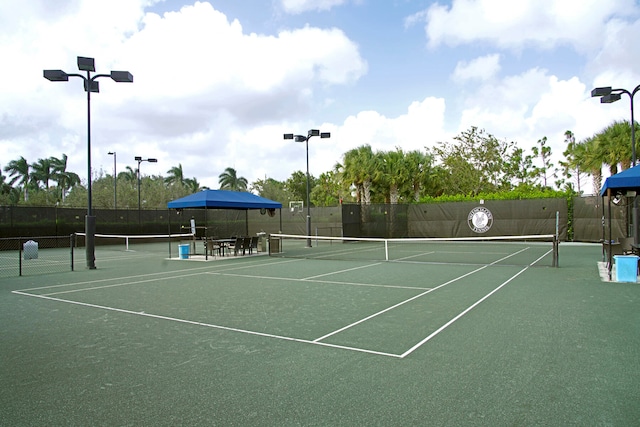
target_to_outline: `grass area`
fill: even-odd
[[[115,251],[96,260],[99,269],[0,279],[0,351],[2,375],[0,425],[563,425],[636,425],[640,420],[640,350],[640,285],[633,283],[605,283],[600,280],[596,264],[602,258],[600,245],[561,245],[560,268],[383,262],[284,259],[262,256],[229,258],[210,262],[168,260],[153,253]]]

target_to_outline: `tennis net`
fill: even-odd
[[[307,236],[280,234],[271,234],[269,252],[271,256],[290,258],[325,259],[334,260],[364,260],[421,263],[443,263],[493,265],[505,265],[558,266],[558,240],[555,235],[504,236],[494,237],[440,238],[396,238],[392,239]]]
[[[96,252],[103,251],[130,251],[152,253],[167,255],[171,254],[178,255],[178,244],[193,241],[193,234],[187,233],[185,234],[145,235],[126,235],[104,234],[95,234],[95,244]],[[86,243],[86,233],[76,233],[76,247],[85,247]]]

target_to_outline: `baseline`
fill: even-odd
[[[397,354],[346,346],[327,343],[323,343],[297,338],[271,334],[266,333],[235,328],[195,321],[154,314],[123,309],[63,299],[44,295],[31,294],[19,291],[12,291],[13,293],[21,295],[82,306],[133,315],[157,319],[210,328],[270,338],[334,348],[396,358],[401,358],[401,355]]]

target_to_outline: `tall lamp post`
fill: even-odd
[[[141,178],[140,165],[141,163],[146,161],[152,163],[157,163],[157,159],[153,158],[150,158],[144,159],[140,156],[135,156],[135,158],[134,158],[138,163],[137,171],[138,179],[138,200],[139,220],[139,224],[141,224]]]
[[[600,87],[594,88],[591,92],[591,97],[600,97],[600,103],[612,103],[621,99],[621,95],[624,94],[628,95],[630,99],[630,105],[631,119],[630,117],[631,135],[632,166],[636,166],[636,148],[635,131],[634,108],[634,97],[639,90],[640,92],[640,84],[631,91],[622,88],[612,89],[612,87]],[[638,233],[638,201],[636,196],[634,195],[632,214],[632,235],[634,243],[637,245],[639,240]]]
[[[320,138],[330,138],[330,132],[321,132],[315,128],[308,131],[307,136],[290,134],[284,134],[284,139],[288,140],[292,139],[298,142],[306,142],[306,180],[307,216],[306,220],[307,236],[307,247],[311,248],[311,225],[310,202],[310,185],[309,162],[309,147],[308,143],[310,138],[314,136],[320,136]]]
[[[113,155],[114,163],[113,167],[114,185],[114,210],[118,211],[117,210],[117,179],[116,158],[117,156],[115,151],[111,152],[108,152],[109,155]]]
[[[95,63],[94,58],[84,57],[77,57],[77,63],[79,71],[86,71],[86,75],[71,73],[67,73],[61,70],[43,70],[43,75],[46,79],[54,82],[61,81],[68,81],[70,77],[78,77],[84,80],[84,89],[87,94],[87,154],[88,178],[87,176],[88,202],[87,215],[85,221],[86,249],[86,256],[87,268],[91,269],[95,269],[95,241],[96,219],[93,215],[92,202],[91,153],[91,134],[90,93],[99,93],[99,83],[97,79],[103,77],[108,77],[117,82],[133,82],[133,77],[131,73],[127,71],[111,71],[110,74],[97,74],[91,77],[91,73],[95,71]]]

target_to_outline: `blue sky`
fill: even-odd
[[[92,96],[92,175],[112,174],[113,158],[106,153],[116,151],[118,171],[135,166],[134,156],[157,157],[158,164],[145,163],[142,174],[162,174],[181,163],[186,177],[196,177],[202,185],[218,189],[218,175],[231,165],[250,182],[267,177],[283,180],[305,167],[305,145],[281,139],[283,132],[305,134],[312,127],[333,133],[331,139],[311,138],[309,148],[311,173],[316,176],[332,168],[345,151],[367,143],[377,150],[423,150],[475,126],[528,150],[545,135],[557,158],[564,149],[564,132],[571,129],[579,140],[591,136],[615,120],[629,120],[629,99],[606,106],[588,96],[593,87],[608,85],[631,89],[640,83],[640,47],[640,7],[635,0],[520,0],[509,4],[496,0],[386,0],[213,0],[200,2],[179,0],[32,0],[28,2],[0,1],[0,54],[4,58],[0,83],[0,155],[2,166],[23,155],[30,163],[43,157],[69,155],[69,168],[86,179],[86,99],[79,79],[53,84],[42,77],[43,68],[76,72],[76,56],[95,56],[97,71],[128,70],[134,75],[134,84],[120,84],[101,78],[100,93]]]

